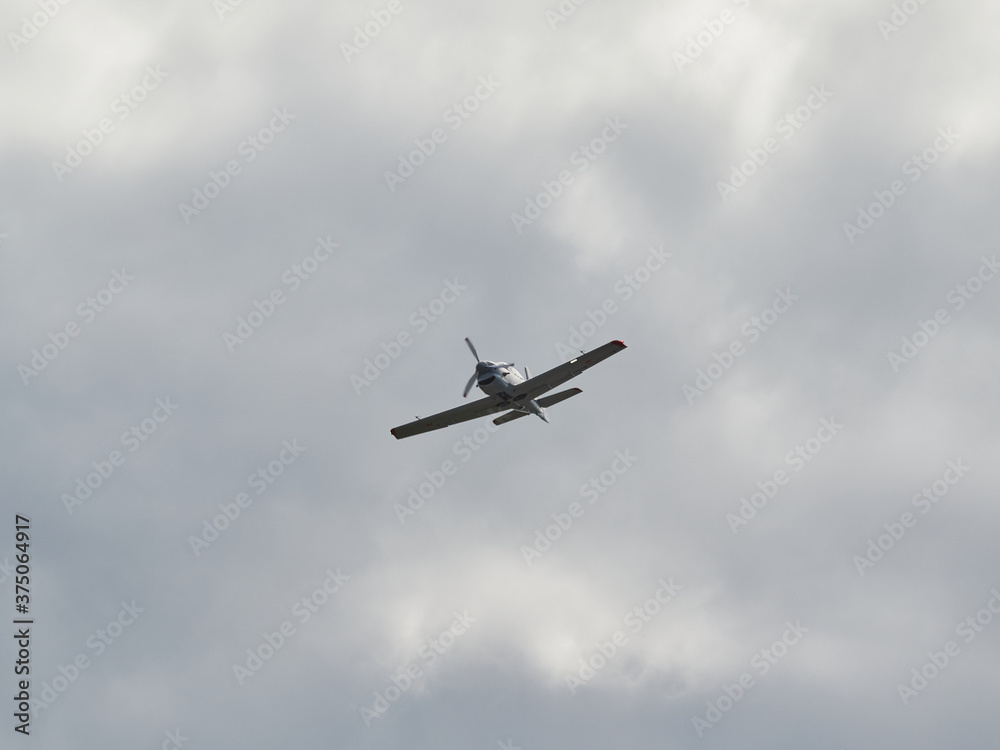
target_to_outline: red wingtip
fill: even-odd
[[[624,348],[627,348],[623,340],[616,340],[612,343],[615,343]]]

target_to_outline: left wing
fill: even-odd
[[[560,385],[627,347],[622,340],[614,340],[587,353],[582,353],[575,358],[529,379],[515,387],[515,399],[520,401],[526,397],[530,399],[534,399]]]
[[[485,397],[476,401],[459,406],[452,409],[393,428],[390,431],[393,436],[399,439],[443,428],[458,423],[466,421],[513,408],[509,401],[504,401],[495,395]]]

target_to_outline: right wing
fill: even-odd
[[[586,353],[581,353],[576,357],[541,374],[533,377],[515,386],[515,399],[522,400],[526,394],[528,398],[534,399],[555,388],[609,357],[623,350],[626,346],[622,340],[614,340]]]
[[[393,436],[399,439],[443,428],[451,425],[485,416],[512,408],[510,401],[506,402],[494,395],[485,397],[476,401],[459,406],[452,409],[393,428],[390,431]]]

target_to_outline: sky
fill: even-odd
[[[10,747],[407,749],[705,748],[853,750],[993,746],[1000,685],[999,447],[1000,287],[995,203],[1000,187],[1000,9],[985,0],[799,3],[788,0],[637,1],[283,3],[14,0],[1,13],[0,339],[3,491],[0,598],[10,634],[0,649]],[[498,427],[487,418],[396,441],[390,428],[459,405],[474,364],[465,336],[483,357],[539,373],[614,339],[628,347],[571,382],[584,393],[549,409],[550,424],[531,417]]]

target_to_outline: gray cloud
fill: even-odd
[[[485,5],[399,4],[238,6],[221,17],[210,1],[183,7],[65,4],[24,45],[7,37],[42,6],[25,2],[5,13],[3,179],[0,197],[4,459],[9,512],[31,516],[31,697],[31,741],[40,747],[154,746],[179,729],[186,747],[499,747],[828,747],[983,745],[996,699],[995,553],[997,288],[967,282],[995,255],[997,15],[987,2],[896,4],[915,10],[896,31],[886,31],[895,6],[844,2],[822,9],[780,2]],[[561,361],[562,349],[624,339],[629,349],[574,381],[584,395],[552,408],[550,425],[528,418],[487,433],[481,420],[396,442],[388,428],[456,405],[472,367],[464,336],[485,356],[541,372]],[[932,504],[918,499],[959,458],[972,468]],[[299,274],[320,239],[340,245],[313,270]],[[116,272],[135,276],[104,305],[100,294]],[[512,220],[547,192],[555,195],[528,224]],[[617,451],[636,457],[628,468],[603,485]],[[653,247],[671,255],[661,269],[639,273]],[[813,443],[824,418],[844,425],[831,440]],[[434,490],[411,515],[401,510],[422,484]],[[158,398],[179,408],[149,429]],[[118,633],[119,613],[133,602],[144,610]],[[316,595],[333,573],[348,577],[335,594]],[[765,315],[779,293],[798,297],[787,310]],[[462,289],[453,303],[432,306],[448,283]],[[372,21],[381,27],[362,49],[355,38]],[[655,599],[665,581],[681,587],[666,604]],[[282,446],[295,441],[305,450],[282,464]],[[940,309],[948,320],[919,344]]]

